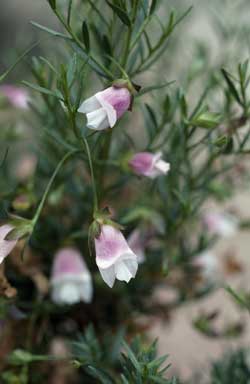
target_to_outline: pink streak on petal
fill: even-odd
[[[108,268],[113,264],[124,254],[131,254],[132,252],[127,243],[124,237],[120,231],[110,225],[102,225],[101,233],[99,237],[95,239],[96,261],[98,266],[102,268]]]
[[[128,89],[126,88],[120,88],[110,87],[96,94],[96,96],[100,102],[103,101],[110,104],[115,110],[117,114],[117,118],[119,118],[129,109],[131,102],[131,95]]]

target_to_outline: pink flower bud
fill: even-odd
[[[11,105],[15,107],[23,109],[27,109],[28,107],[29,97],[28,93],[25,89],[11,85],[2,85],[0,88],[0,92],[2,92],[5,97],[6,97]]]
[[[145,242],[143,241],[143,237],[141,231],[138,229],[136,229],[132,231],[127,240],[128,242],[128,244],[132,251],[136,254],[139,265],[145,261]]]
[[[167,174],[170,168],[170,164],[161,159],[162,155],[162,153],[161,152],[154,154],[147,152],[141,152],[136,154],[130,159],[129,164],[132,169],[135,173],[139,175],[143,175],[153,179],[162,174]]]
[[[119,118],[129,109],[132,100],[130,92],[127,88],[117,88],[113,86],[102,91],[97,93],[93,96],[84,101],[79,108],[78,112],[86,114],[87,118],[87,127],[94,130],[103,130],[108,128],[112,128],[116,123]]]
[[[73,304],[82,301],[89,303],[92,299],[93,293],[92,281],[90,273],[80,253],[75,248],[63,248],[56,253],[53,264],[51,281],[52,289],[52,300],[58,304]]]
[[[229,214],[223,213],[225,214],[214,212],[209,212],[205,214],[203,218],[203,222],[205,226],[208,231],[209,232],[214,235],[218,235],[224,237],[228,237],[232,236],[237,232],[238,226],[238,220],[233,216]]]
[[[17,242],[17,240],[5,240],[6,236],[14,229],[11,225],[7,224],[0,226],[0,263],[2,263],[5,257],[9,255],[15,246]]]
[[[117,229],[110,225],[102,225],[101,230],[99,237],[95,239],[96,261],[98,267],[102,277],[108,286],[112,288],[114,284],[116,278],[121,281],[125,281],[128,283],[130,279],[135,277],[137,270],[138,266],[138,262],[137,257],[134,253],[129,247],[124,237],[121,232]]]

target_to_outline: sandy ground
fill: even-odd
[[[176,310],[171,323],[166,325],[159,322],[151,331],[151,335],[158,338],[159,342],[159,350],[160,354],[169,354],[172,367],[172,372],[177,373],[184,379],[190,378],[195,371],[201,371],[206,378],[209,363],[221,356],[225,352],[239,345],[250,346],[250,323],[249,314],[244,311],[240,311],[228,293],[222,287],[213,293],[200,301],[187,304]],[[240,232],[229,239],[224,239],[219,241],[214,250],[221,263],[227,251],[234,252],[237,259],[243,266],[243,272],[233,277],[225,276],[220,285],[228,284],[237,290],[250,288],[250,265],[249,260],[250,238],[250,232],[246,230]],[[246,327],[242,336],[230,339],[211,339],[198,332],[193,328],[192,321],[202,312],[207,312],[219,309],[220,314],[216,322],[216,327],[220,328],[238,321],[242,321]],[[232,208],[237,211],[242,219],[246,219],[250,217],[250,193],[247,191],[237,195],[227,204],[227,208]]]

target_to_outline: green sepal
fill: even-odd
[[[7,235],[4,239],[9,241],[13,240],[18,240],[23,238],[31,234],[33,230],[33,225],[32,221],[27,219],[12,215],[9,221],[8,222],[8,224],[12,226],[13,228]]]

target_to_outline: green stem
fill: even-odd
[[[135,21],[136,18],[139,1],[140,0],[135,0],[134,5],[132,12],[132,17],[131,26],[129,26],[125,43],[123,57],[122,55],[121,66],[124,68],[126,68],[126,66],[130,52],[131,37],[132,37],[133,28]]]
[[[34,216],[32,220],[33,228],[34,228],[40,216],[45,203],[48,196],[53,183],[57,175],[61,168],[68,159],[75,154],[82,151],[77,150],[73,150],[65,154],[64,156],[58,164],[47,186],[40,203]]]
[[[96,185],[94,171],[93,163],[89,146],[87,139],[84,137],[82,137],[82,141],[85,147],[88,159],[90,171],[91,173],[91,179],[93,191],[93,205],[94,215],[98,210],[98,198]]]

